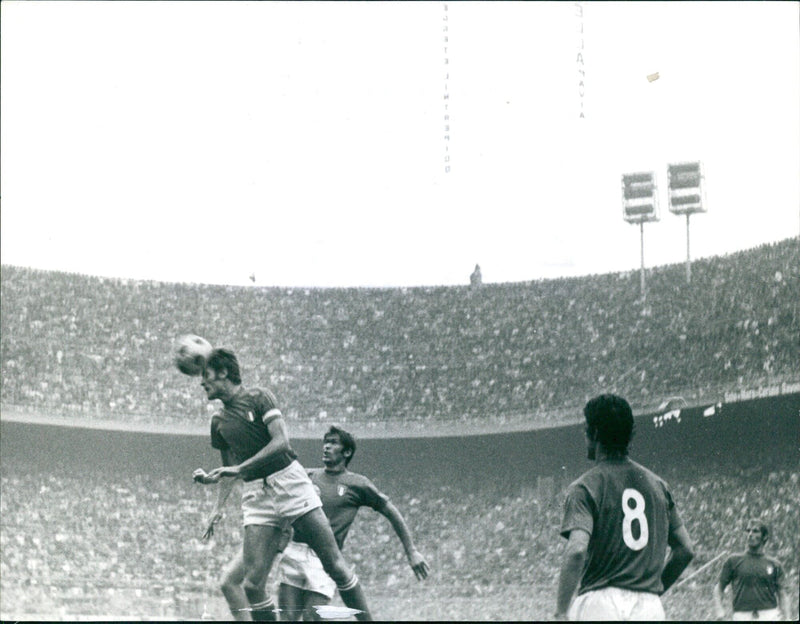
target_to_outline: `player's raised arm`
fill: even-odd
[[[409,564],[418,580],[422,580],[427,578],[430,569],[428,564],[422,555],[415,547],[411,533],[405,520],[401,513],[391,501],[387,501],[384,507],[378,511],[388,519],[400,540],[403,545]]]

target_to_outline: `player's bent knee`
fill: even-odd
[[[250,598],[253,596],[257,596],[265,591],[265,582],[256,577],[246,576],[242,583],[242,587],[246,595]]]
[[[225,596],[231,595],[231,594],[236,592],[240,588],[241,579],[238,579],[233,575],[229,573],[225,573],[219,581],[219,587],[222,592]]]
[[[238,586],[230,581],[229,577],[224,577],[219,584],[219,588],[223,594],[227,596],[233,592],[235,592]]]

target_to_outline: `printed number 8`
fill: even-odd
[[[644,514],[645,506],[645,501],[640,492],[634,489],[628,488],[623,491],[622,498],[622,508],[624,517],[622,526],[623,540],[626,546],[635,551],[641,550],[647,545],[649,537],[649,533],[647,520]],[[632,522],[638,521],[640,529],[640,533],[638,538],[634,538],[632,532]],[[633,507],[629,506],[630,501],[635,502]]]

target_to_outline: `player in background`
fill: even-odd
[[[325,571],[334,579],[343,601],[349,607],[358,611],[357,619],[371,620],[366,600],[357,577],[342,557],[318,496],[291,446],[285,423],[274,396],[269,390],[246,389],[242,386],[239,365],[234,353],[226,349],[214,349],[206,362],[201,384],[209,401],[221,400],[223,407],[211,420],[211,445],[220,451],[223,465],[207,473],[202,469],[194,470],[193,477],[198,483],[213,484],[225,479],[243,479],[242,503],[244,535],[241,567],[236,559],[227,567],[224,583],[241,579],[240,590],[226,591],[225,595],[234,618],[255,620],[275,619],[274,604],[265,588],[268,575],[283,540],[287,524],[306,541],[319,558]],[[220,490],[217,502],[224,501],[225,492]]]
[[[783,568],[779,561],[764,554],[764,547],[769,535],[768,526],[756,518],[746,524],[747,548],[744,553],[732,555],[725,561],[718,581],[713,590],[714,602],[717,618],[726,619],[723,603],[723,594],[730,583],[733,587],[733,609],[732,620],[737,621],[766,620],[790,619],[790,609],[788,592],[783,588],[784,578]]]
[[[323,438],[322,460],[325,467],[306,470],[322,500],[323,510],[329,519],[338,547],[342,550],[344,542],[360,508],[365,506],[374,509],[389,521],[402,544],[409,564],[419,580],[425,579],[429,572],[428,564],[416,548],[410,531],[401,513],[391,501],[365,476],[351,472],[347,468],[356,450],[355,438],[341,427],[331,426]],[[314,606],[328,605],[337,587],[324,571],[318,558],[301,537],[296,534],[294,539],[287,545],[279,564],[280,579],[279,594],[279,603],[282,614],[303,614],[305,621],[318,619]]]
[[[672,586],[693,557],[691,540],[681,520],[667,485],[659,476],[628,458],[628,447],[632,438],[634,421],[631,408],[625,399],[609,393],[591,399],[584,408],[588,457],[596,464],[568,487],[560,535],[568,540],[562,562],[557,595],[556,619],[585,620],[662,620],[666,617],[659,596]],[[665,563],[668,545],[672,551]]]

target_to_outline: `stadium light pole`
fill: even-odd
[[[667,168],[668,182],[668,191],[670,210],[673,214],[686,216],[686,277],[687,285],[691,283],[690,229],[690,218],[692,214],[706,212],[704,197],[704,177],[701,162],[683,162],[685,163],[669,164]]]
[[[639,172],[622,175],[622,196],[623,218],[629,223],[640,225],[640,254],[641,258],[640,279],[641,296],[644,301],[646,297],[646,286],[644,256],[644,223],[659,221],[656,177],[654,172]]]

